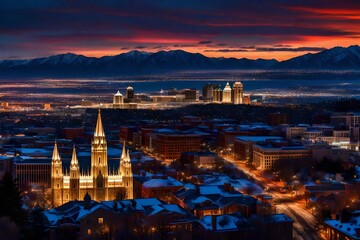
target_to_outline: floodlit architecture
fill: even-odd
[[[133,87],[129,86],[128,86],[126,90],[126,99],[131,100],[134,98],[134,91]]]
[[[120,161],[119,168],[115,171],[109,173],[107,155],[107,143],[102,123],[100,110],[99,110],[97,122],[91,149],[91,166],[89,172],[81,172],[77,158],[75,146],[74,148],[69,170],[64,171],[56,142],[54,147],[51,165],[51,186],[54,206],[58,206],[70,201],[77,199],[83,199],[86,194],[90,195],[93,200],[100,201],[106,201],[115,199],[117,193],[122,188],[126,188],[126,198],[131,199],[133,198],[133,178],[132,169],[129,152],[126,148],[124,143]]]
[[[221,86],[219,85],[215,85],[217,86],[213,86],[212,93],[212,101],[216,103],[221,103],[222,101],[223,96]]]
[[[118,91],[117,92],[114,96],[113,99],[113,106],[114,108],[118,108],[122,105],[124,104],[124,98],[122,94]]]
[[[233,103],[236,104],[243,104],[243,97],[244,99],[243,92],[243,84],[240,82],[235,82],[233,85]]]
[[[231,103],[232,95],[232,90],[228,82],[227,83],[223,90],[223,94],[221,95],[223,95],[222,102],[225,103]]]

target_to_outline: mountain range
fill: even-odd
[[[98,58],[69,53],[50,56],[50,57],[21,60],[0,60],[0,77],[104,77],[111,77],[126,75],[153,73],[160,73],[166,71],[183,70],[181,71],[206,70],[275,70],[279,69],[284,70],[360,70],[360,47],[357,45],[346,47],[336,47],[320,52],[314,54],[310,53],[283,61],[260,59],[253,60],[245,58],[211,58],[198,53],[191,53],[180,50],[165,51],[161,51],[153,53],[138,51],[136,50],[113,56],[106,56]]]

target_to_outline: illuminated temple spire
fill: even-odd
[[[120,160],[124,160],[126,157],[126,143],[124,140],[122,152]]]
[[[71,161],[70,166],[71,169],[76,168],[76,169],[79,168],[78,160],[77,158],[75,145],[74,144],[73,150],[72,157]]]
[[[59,161],[61,160],[58,150],[57,146],[57,142],[55,140],[54,148],[53,152],[52,161]]]
[[[98,115],[96,127],[94,137],[105,137],[105,135],[103,127],[101,117],[101,113],[99,108],[98,113]]]

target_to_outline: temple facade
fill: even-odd
[[[125,188],[126,192],[125,198],[129,199],[133,199],[133,177],[129,151],[126,151],[125,143],[124,143],[118,170],[109,173],[109,170],[107,156],[107,143],[102,123],[100,110],[99,110],[95,132],[91,148],[91,164],[90,171],[86,173],[80,171],[79,163],[77,158],[75,145],[74,147],[70,164],[70,169],[64,171],[61,159],[56,142],[54,147],[51,165],[51,187],[54,206],[59,206],[67,202],[74,200],[82,200],[87,192],[94,201],[103,201],[114,200],[119,192],[123,192],[122,188]]]

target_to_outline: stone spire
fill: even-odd
[[[55,140],[54,148],[53,152],[52,161],[61,161],[60,155],[59,154],[57,146],[57,142]]]
[[[78,160],[77,158],[75,145],[74,144],[73,150],[72,157],[71,161],[70,166],[71,169],[75,168],[78,169],[79,167]]]
[[[124,140],[122,152],[120,160],[124,160],[126,157],[126,143]]]
[[[128,149],[127,151],[126,157],[125,161],[130,162],[130,154]]]
[[[101,117],[101,113],[99,108],[98,113],[98,115],[96,127],[94,135],[94,137],[105,137],[105,135],[103,127]]]

